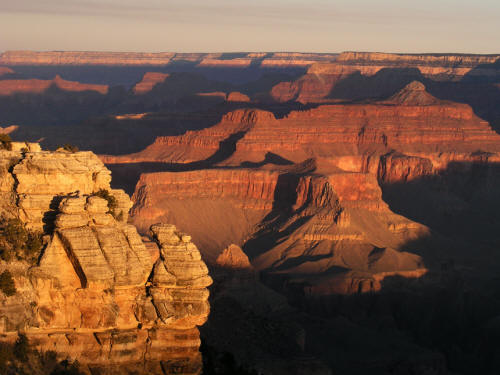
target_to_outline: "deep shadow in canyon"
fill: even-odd
[[[212,289],[212,314],[206,326],[201,328],[207,345],[211,345],[215,332],[221,332],[221,336],[214,341],[227,340],[235,347],[235,360],[243,366],[249,365],[237,348],[250,346],[250,351],[257,351],[256,346],[273,347],[272,354],[280,361],[293,361],[297,356],[297,348],[287,353],[286,345],[296,345],[296,338],[261,334],[258,340],[243,329],[235,338],[228,333],[248,325],[249,319],[262,325],[269,325],[279,332],[280,324],[298,327],[304,330],[304,345],[298,354],[320,359],[330,367],[333,373],[398,375],[403,374],[496,374],[500,363],[500,285],[499,268],[500,260],[498,228],[500,221],[500,193],[497,188],[500,171],[499,164],[482,162],[472,163],[453,162],[443,172],[406,182],[382,184],[384,198],[393,211],[430,226],[431,234],[403,244],[400,249],[421,255],[429,272],[420,278],[410,278],[391,276],[384,278],[381,291],[346,295],[315,295],[307,293],[307,284],[290,283],[286,275],[277,276],[262,270],[256,282],[240,281],[242,290],[255,287],[253,283],[262,283],[277,293],[287,298],[288,308],[279,309],[264,315],[255,310],[250,301],[243,302],[223,291],[230,285],[238,290],[233,281],[218,279]],[[272,224],[263,228],[256,238],[243,247],[251,258],[255,248],[262,252],[278,243],[284,234],[272,231],[292,213],[294,176],[284,175],[281,185],[284,189],[277,189],[273,212],[263,220]],[[227,333],[219,329],[225,323]],[[340,274],[346,270],[331,270]],[[303,262],[314,260],[304,257]]]

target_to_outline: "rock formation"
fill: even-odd
[[[158,162],[183,164],[187,169],[190,163],[205,161],[204,168],[214,163],[229,166],[265,164],[270,152],[278,157],[277,163],[298,163],[310,158],[316,158],[321,168],[375,174],[380,170],[391,170],[382,164],[397,160],[385,156],[398,152],[397,162],[401,163],[406,156],[413,164],[417,159],[431,165],[430,170],[437,171],[447,168],[451,162],[477,160],[477,152],[490,153],[488,159],[492,161],[499,160],[500,138],[487,122],[478,117],[469,105],[440,100],[429,94],[421,83],[414,81],[386,100],[354,105],[350,104],[322,105],[312,109],[292,112],[279,120],[270,112],[253,109],[241,109],[226,114],[219,123],[212,127],[199,131],[188,131],[184,135],[175,137],[158,137],[154,143],[139,153],[121,156],[103,156],[105,163]],[[426,174],[430,169],[426,166]]]
[[[200,340],[197,327],[206,321],[209,311],[207,286],[212,283],[198,250],[188,235],[178,232],[174,225],[156,224],[150,229],[157,246],[146,247],[134,226],[127,223],[130,201],[124,191],[110,189],[110,173],[92,152],[42,152],[38,145],[13,143],[13,151],[0,151],[2,164],[1,214],[5,217],[17,217],[31,230],[44,232],[44,245],[39,260],[33,267],[22,261],[11,263],[0,262],[0,270],[9,269],[14,277],[17,293],[9,297],[0,294],[1,303],[0,314],[2,341],[15,342],[19,331],[26,335],[31,345],[42,351],[55,351],[60,359],[77,360],[85,373],[116,374],[199,374],[201,370]]]
[[[389,98],[386,102],[390,104],[406,106],[422,106],[437,105],[442,103],[442,102],[428,93],[426,89],[425,85],[417,81],[413,81],[407,85],[401,90]]]
[[[147,72],[143,77],[141,81],[134,86],[133,91],[136,94],[143,94],[147,92],[151,91],[156,84],[164,82],[169,75],[164,73],[154,72]]]
[[[45,52],[23,51],[5,51],[0,56],[0,63],[6,65],[163,65],[168,63],[175,54],[173,53],[150,53],[118,52],[87,52],[65,51],[49,51]]]
[[[446,55],[424,54],[419,55],[403,54],[375,53],[343,52],[332,62],[319,62],[310,66],[306,74],[293,82],[282,82],[272,88],[271,95],[278,102],[299,101],[304,103],[328,101],[331,92],[341,80],[351,76],[354,80],[350,88],[355,91],[360,82],[357,75],[364,77],[373,77],[378,73],[387,72],[391,69],[395,69],[400,80],[406,77],[415,77],[418,73],[423,77],[434,80],[443,80],[460,81],[466,74],[470,77],[491,80],[500,78],[500,72],[497,68],[486,66],[494,63],[499,59],[500,55]]]
[[[49,51],[43,52],[25,51],[7,51],[0,54],[0,64],[9,66],[14,65],[101,65],[124,66],[163,66],[178,63],[194,63],[201,67],[212,67],[246,68],[255,65],[259,65],[265,68],[285,68],[306,67],[316,62],[335,60],[337,54],[303,53],[238,53],[234,54],[214,53],[175,53],[171,52],[149,53],[117,52],[107,52]]]
[[[52,86],[59,88],[60,90],[73,92],[94,91],[104,95],[108,92],[108,85],[87,84],[64,80],[58,74],[53,80],[28,79],[0,80],[0,95],[11,95],[17,93],[41,94]]]
[[[159,137],[151,146],[136,154],[102,158],[109,163],[151,162],[162,163],[169,172],[143,173],[136,186],[132,216],[134,222],[142,232],[156,221],[175,222],[181,229],[191,233],[209,262],[215,265],[222,249],[234,244],[241,247],[256,269],[263,271],[278,283],[286,279],[285,285],[309,285],[303,293],[313,295],[346,294],[378,290],[388,276],[420,277],[427,272],[423,259],[404,250],[405,246],[430,233],[428,228],[391,211],[383,200],[380,185],[405,182],[436,175],[458,163],[496,162],[500,160],[500,136],[467,105],[437,99],[426,91],[422,82],[412,82],[386,100],[355,104],[322,105],[312,109],[291,112],[282,118],[276,118],[273,113],[255,109],[241,109],[227,113],[216,126],[175,137]]]

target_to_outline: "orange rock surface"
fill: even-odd
[[[0,292],[0,341],[14,343],[20,332],[26,335],[31,345],[41,352],[54,351],[59,360],[78,361],[84,374],[199,374],[202,367],[198,326],[206,322],[210,310],[207,287],[212,283],[208,270],[190,236],[181,232],[173,225],[155,223],[150,233],[155,242],[146,247],[134,226],[126,223],[131,201],[123,191],[110,189],[110,173],[92,152],[43,152],[38,144],[14,142],[11,151],[1,150],[0,155],[2,182],[0,201],[0,212],[3,217],[16,217],[27,227],[40,231],[44,238],[39,258],[33,265],[25,261],[0,262],[0,271],[7,269],[12,273],[18,293],[9,297]],[[106,200],[95,194],[103,188],[116,200],[116,207],[111,209]]]
[[[250,98],[246,95],[239,92],[232,92],[227,95],[227,101],[232,102],[250,102]]]
[[[421,82],[412,82],[387,100],[353,104],[323,105],[303,111],[293,111],[279,119],[270,112],[254,109],[241,109],[229,113],[215,126],[176,137],[162,137],[142,152],[120,157],[104,157],[105,161],[115,163],[156,162],[175,167],[175,172],[142,173],[133,197],[132,221],[142,230],[155,221],[168,221],[191,233],[208,261],[215,264],[220,252],[231,244],[239,245],[249,258],[252,266],[275,277],[311,286],[305,294],[353,293],[379,290],[384,279],[391,276],[420,277],[428,271],[421,257],[403,250],[406,244],[429,234],[428,228],[391,211],[383,199],[379,184],[406,181],[438,173],[455,163],[500,162],[500,136],[467,105],[440,100],[429,94]]]
[[[9,65],[163,65],[168,63],[175,54],[167,52],[157,53],[114,52],[54,51],[41,52],[29,51],[5,51],[0,56],[0,64]]]
[[[133,91],[136,94],[143,94],[148,92],[152,90],[154,86],[165,81],[169,74],[162,73],[156,72],[147,72],[143,77],[141,81],[134,86]]]
[[[90,91],[95,91],[104,95],[108,92],[108,85],[86,84],[62,79],[58,74],[53,80],[28,79],[18,80],[0,80],[0,95],[11,95],[17,93],[25,93],[38,94],[42,93],[52,86],[55,86],[62,90],[75,92]]]

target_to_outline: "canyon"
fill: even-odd
[[[319,62],[310,66],[305,75],[292,82],[283,82],[273,87],[271,94],[275,100],[282,102],[293,100],[299,101],[304,103],[328,101],[343,95],[356,95],[356,87],[343,86],[335,87],[344,79],[359,81],[364,78],[368,80],[372,78],[370,95],[378,95],[387,93],[394,89],[394,84],[399,85],[401,80],[418,77],[438,81],[459,81],[466,78],[494,80],[499,78],[500,72],[494,64],[500,57],[499,55],[452,55],[424,54],[420,55],[377,53],[343,52],[332,62]],[[391,77],[391,69],[395,69],[393,76],[393,82],[389,83],[389,87],[383,88],[385,74],[387,79]]]
[[[339,105],[324,105],[308,110],[291,112],[279,120],[270,112],[252,109],[239,110],[227,113],[216,126],[199,131],[192,131],[177,137],[160,137],[142,152],[121,156],[101,156],[102,160],[113,168],[126,165],[150,165],[166,172],[141,173],[133,196],[132,221],[143,231],[155,221],[170,221],[192,234],[208,263],[214,263],[221,250],[233,243],[242,247],[256,269],[271,274],[288,275],[290,284],[296,275],[300,275],[300,280],[321,279],[321,286],[307,288],[309,292],[332,293],[328,286],[332,285],[336,293],[354,293],[360,290],[380,290],[381,281],[390,276],[420,277],[427,272],[422,259],[400,250],[407,244],[431,233],[428,228],[394,213],[383,200],[380,185],[408,182],[427,176],[435,176],[459,163],[497,163],[499,159],[500,137],[485,121],[477,117],[468,105],[439,100],[428,93],[420,82],[412,82],[387,100],[363,104]],[[327,277],[333,267],[339,270]]]
[[[37,264],[28,268],[21,261],[10,265],[17,289],[25,288],[22,302],[15,295],[2,306],[29,312],[28,317],[8,311],[3,337],[13,342],[22,319],[27,338],[41,350],[54,350],[96,371],[128,368],[153,373],[200,373],[202,365],[205,373],[321,374],[342,373],[421,374],[486,373],[495,367],[498,315],[498,283],[500,199],[496,187],[500,181],[499,55],[435,54],[401,54],[350,52],[335,54],[280,53],[143,54],[5,52],[0,60],[9,70],[0,79],[0,87],[14,81],[33,86],[30,81],[52,82],[49,90],[5,94],[0,99],[0,124],[15,139],[30,142],[15,146],[15,164],[6,161],[0,209],[18,217],[29,230],[46,232],[44,253]],[[34,140],[53,150],[67,142],[99,154],[42,151]],[[105,202],[95,194],[103,188],[115,197],[114,217],[106,211]],[[83,306],[99,298],[99,317],[92,318]],[[83,237],[97,264],[83,256],[78,239]],[[81,303],[71,304],[77,294]]]

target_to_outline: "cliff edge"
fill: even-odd
[[[212,281],[198,250],[188,235],[179,232],[174,225],[156,224],[151,227],[152,242],[146,246],[134,226],[127,223],[131,200],[123,191],[110,189],[110,173],[92,152],[42,151],[37,144],[12,143],[11,150],[0,150],[0,212],[2,219],[2,241],[8,244],[11,239],[9,228],[14,225],[29,233],[28,238],[40,238],[40,253],[29,259],[15,245],[11,249],[16,255],[7,261],[6,249],[1,251],[0,273],[9,272],[14,282],[14,290],[0,292],[0,342],[13,343],[24,334],[31,346],[42,352],[55,351],[59,360],[79,361],[81,371],[91,374],[199,374],[202,367],[198,326],[206,322],[209,312],[207,287]]]

